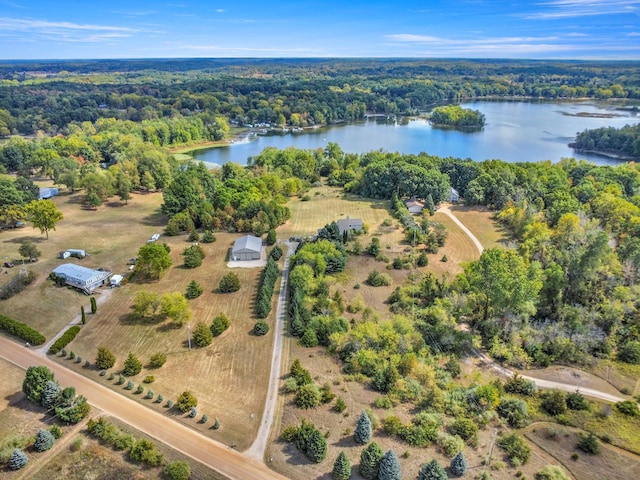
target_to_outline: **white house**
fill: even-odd
[[[460,200],[460,196],[458,191],[452,187],[451,186],[450,193],[450,197],[449,201],[452,202],[457,202]]]
[[[92,269],[71,263],[66,263],[55,268],[52,273],[55,277],[64,279],[66,284],[82,290],[87,294],[91,293],[100,286],[106,283],[112,272]]]
[[[363,228],[363,223],[362,219],[352,219],[348,216],[344,219],[340,219],[336,221],[338,227],[340,232],[340,235],[343,236],[345,231],[349,234],[355,231],[361,231]]]
[[[262,251],[262,240],[259,238],[251,235],[247,235],[236,240],[232,248],[231,259],[235,261],[260,260]]]
[[[409,212],[409,213],[416,214],[420,214],[422,211],[424,207],[424,203],[419,201],[414,197],[411,198],[406,200],[405,199],[404,203]]]

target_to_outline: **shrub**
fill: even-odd
[[[194,230],[189,234],[188,241],[191,242],[199,242],[200,240],[200,236],[198,232]]]
[[[74,359],[75,357],[75,352],[71,351],[69,355],[69,359]]]
[[[121,385],[124,384],[125,380],[126,380],[124,376],[120,374],[116,383],[117,385]]]
[[[89,368],[90,366],[91,365],[89,360],[85,360],[84,366],[85,368]]]
[[[214,338],[223,333],[230,325],[230,322],[225,314],[221,313],[214,318],[210,327],[211,332]]]
[[[477,443],[477,436],[478,428],[477,423],[467,418],[456,418],[448,427],[449,431],[452,435],[456,435],[463,439],[466,442],[473,445]]]
[[[216,237],[215,236],[211,231],[208,230],[204,232],[204,233],[201,240],[204,243],[212,243],[216,241]]]
[[[109,369],[113,367],[116,362],[116,358],[114,354],[105,346],[99,346],[95,362],[96,367],[100,369]]]
[[[157,399],[156,397],[155,403],[162,403],[164,399],[162,394],[158,394]]]
[[[581,435],[576,447],[586,453],[592,455],[599,454],[599,443],[597,437],[593,433],[589,433],[589,435]]]
[[[166,405],[165,403],[166,408],[172,408],[174,404],[172,400],[170,398],[168,401],[167,399]]]
[[[516,374],[506,381],[504,385],[504,390],[508,393],[527,396],[533,396],[535,393],[537,388],[535,382],[524,378],[520,374]]]
[[[153,383],[155,380],[155,376],[151,375],[147,375],[143,380],[143,383],[148,384]]]
[[[66,346],[73,340],[80,330],[80,326],[74,325],[66,330],[61,337],[60,337],[53,343],[49,349],[48,354],[56,354]]]
[[[172,461],[166,465],[163,472],[170,480],[189,480],[191,476],[191,471],[190,464],[185,461]]]
[[[82,358],[81,356],[77,356],[76,359],[76,363],[80,363],[82,362]]]
[[[307,384],[299,387],[296,394],[295,403],[297,407],[304,409],[308,409],[317,407],[320,403],[321,397],[319,389],[317,385],[313,384]]]
[[[166,355],[163,353],[159,352],[154,354],[150,357],[149,366],[148,364],[149,368],[154,368],[154,369],[162,367],[166,362]]]
[[[9,466],[11,470],[18,470],[24,467],[28,462],[28,457],[22,450],[15,448],[10,458]]]
[[[277,240],[277,237],[275,229],[270,229],[267,234],[266,239],[265,241],[266,245],[270,246],[275,244]]]
[[[185,267],[190,268],[196,268],[202,265],[205,255],[204,251],[201,246],[197,245],[193,245],[186,248],[183,253],[184,257],[184,263]]]
[[[566,401],[566,397],[565,393],[559,390],[550,390],[542,393],[541,396],[542,400],[541,405],[542,409],[546,411],[550,415],[554,416],[566,413],[567,409]]]
[[[53,435],[54,439],[58,439],[62,437],[63,433],[62,430],[60,426],[56,424],[54,424],[49,428],[49,432]]]
[[[627,400],[625,401],[617,402],[614,406],[616,410],[625,415],[636,417],[640,417],[640,411],[636,402],[631,400]]]
[[[181,412],[185,413],[193,407],[197,406],[198,401],[194,394],[191,391],[187,390],[182,392],[178,398],[176,402],[176,406]]]
[[[101,370],[99,375],[102,376],[106,376],[107,371],[105,370]]]
[[[126,360],[125,361],[123,371],[123,375],[128,376],[132,376],[136,375],[140,373],[142,369],[142,363],[134,354],[130,352]]]
[[[561,467],[554,465],[547,465],[545,468],[535,473],[534,480],[571,480],[562,469]]]
[[[238,275],[235,273],[231,272],[225,275],[224,275],[220,282],[219,287],[220,292],[224,293],[228,293],[237,292],[240,288],[241,284]]]
[[[86,324],[86,315],[85,311],[84,306],[81,306],[81,322],[83,325]]]
[[[204,424],[206,424],[208,421],[208,416],[205,414],[204,413],[199,423]]]
[[[132,390],[135,385],[133,381],[131,380],[129,380],[125,388],[127,390]]]
[[[97,302],[94,296],[90,297],[90,301],[91,313],[94,314],[97,312]]]
[[[367,283],[373,287],[388,286],[392,284],[392,279],[388,274],[384,273],[380,273],[375,270],[369,273],[367,280]]]
[[[260,283],[256,297],[255,308],[256,314],[258,318],[267,318],[271,310],[272,298],[274,291],[275,283],[279,276],[279,269],[274,259],[270,257],[267,261],[266,265],[262,272],[260,279]]]
[[[529,460],[531,453],[530,447],[522,437],[514,433],[498,438],[497,445],[504,449],[513,466],[519,466],[524,464]]]
[[[195,280],[192,280],[188,285],[186,290],[185,297],[189,299],[194,299],[198,297],[203,293],[203,289],[201,285]]]
[[[137,390],[136,388],[135,394],[139,394],[143,393],[144,389],[144,387],[140,384],[139,386],[138,384]]]
[[[192,407],[190,411],[189,416],[191,418],[195,418],[197,415],[197,409],[194,407]]]
[[[453,435],[448,434],[444,432],[439,432],[437,436],[436,441],[438,445],[446,456],[451,458],[464,448],[464,444],[463,440],[460,437]]]
[[[53,434],[47,430],[41,429],[37,433],[35,442],[34,447],[38,452],[42,452],[50,449],[53,445],[55,440]]]
[[[497,413],[506,420],[509,425],[513,428],[521,428],[527,425],[527,404],[521,400],[505,398],[500,403],[497,408]]]
[[[35,280],[36,276],[35,272],[33,270],[29,269],[27,276],[18,275],[14,276],[9,282],[0,289],[0,300],[5,300],[10,298],[24,290],[25,288]],[[25,338],[23,339],[34,344],[39,344]],[[44,344],[44,341],[40,342]],[[21,335],[13,334],[19,336]]]
[[[149,440],[145,439],[141,439],[136,441],[129,451],[129,457],[136,462],[143,463],[149,466],[154,467],[162,464],[163,456],[157,449],[155,444]]]
[[[571,393],[567,394],[566,399],[566,403],[567,407],[571,410],[588,410],[589,406],[587,402],[585,397],[578,391]]]
[[[640,341],[629,341],[620,348],[617,355],[618,359],[621,361],[632,364],[640,364]]]
[[[271,251],[270,256],[273,260],[277,261],[281,258],[283,254],[283,250],[282,249],[279,245],[275,245]]]
[[[418,476],[418,480],[447,480],[448,478],[446,472],[435,458],[428,463],[422,465],[419,472]]]
[[[266,322],[262,321],[258,321],[254,326],[253,330],[253,334],[257,336],[262,336],[267,334],[269,330],[269,326]]]
[[[150,399],[154,398],[155,394],[153,390],[151,389],[150,388],[145,396],[146,399]]]
[[[317,346],[319,342],[317,336],[316,331],[312,328],[307,328],[300,339],[300,344],[305,347],[310,348]]]
[[[219,419],[217,418],[215,418],[212,427],[215,430],[219,429],[221,425]]]

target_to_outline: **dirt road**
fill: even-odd
[[[270,431],[273,423],[279,387],[279,381],[281,369],[283,341],[284,340],[286,321],[286,301],[289,270],[289,261],[291,256],[295,253],[297,246],[297,242],[285,242],[287,249],[283,268],[275,319],[274,340],[269,386],[264,411],[262,417],[262,422],[256,438],[250,448],[244,452],[246,455],[259,461],[264,459],[265,452],[269,438]]]
[[[0,357],[24,369],[33,366],[44,365],[52,371],[61,385],[75,387],[78,393],[87,397],[90,404],[108,414],[113,416],[195,460],[232,479],[245,480],[287,480],[284,476],[270,470],[262,463],[240,453],[225,445],[208,438],[160,413],[113,391],[96,382],[58,364],[50,359],[4,337],[0,337]]]
[[[443,204],[437,211],[446,215],[459,227],[461,228],[474,244],[481,255],[483,252],[484,248],[480,242],[470,230],[452,213],[450,209],[448,204]]]

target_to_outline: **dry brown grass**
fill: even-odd
[[[156,381],[146,387],[162,394],[165,399],[175,399],[184,390],[191,389],[198,399],[198,418],[205,413],[210,419],[208,425],[196,427],[202,432],[226,443],[236,443],[239,449],[248,447],[257,431],[267,389],[273,336],[255,337],[250,333],[256,320],[253,315],[253,302],[261,269],[233,269],[239,275],[242,287],[237,293],[223,294],[216,292],[221,277],[228,272],[225,260],[233,241],[239,235],[217,234],[217,243],[202,244],[207,255],[201,268],[191,269],[182,268],[182,252],[188,244],[185,236],[160,238],[169,245],[174,266],[158,282],[142,283],[133,282],[114,290],[112,298],[93,315],[89,315],[87,324],[69,347],[84,358],[94,360],[98,345],[107,345],[118,359],[114,372],[119,370],[129,352],[133,352],[146,364],[153,352],[167,353],[167,363],[158,370],[143,369],[142,373],[131,379],[138,383],[147,375],[155,375]],[[142,289],[160,294],[173,291],[184,292],[190,280],[197,280],[205,288],[202,296],[189,302],[193,315],[191,326],[201,321],[209,325],[217,314],[226,313],[232,325],[207,348],[187,350],[187,326],[177,327],[169,322],[141,321],[132,317],[131,310],[135,293]],[[214,431],[209,428],[215,417],[220,419],[223,428]],[[128,395],[132,395],[112,382],[105,382]],[[162,408],[157,404],[142,400],[154,408]],[[184,420],[191,426],[197,425],[194,420]],[[90,375],[98,373],[78,369]],[[255,420],[250,420],[250,413],[255,413]],[[70,365],[69,360],[59,360]]]
[[[154,233],[161,231],[167,219],[158,211],[162,201],[161,194],[135,194],[126,207],[115,201],[94,211],[81,209],[82,194],[76,193],[72,195],[61,194],[53,200],[64,215],[64,219],[57,225],[56,230],[50,232],[48,241],[37,229],[32,229],[29,224],[26,228],[0,231],[0,258],[19,259],[18,248],[27,239],[33,240],[42,253],[39,262],[29,265],[37,274],[37,280],[21,293],[0,303],[0,308],[2,312],[35,328],[49,338],[54,335],[79,313],[81,304],[88,308],[89,300],[85,295],[75,290],[54,287],[47,277],[55,267],[70,260],[58,259],[59,252],[71,248],[85,249],[91,256],[81,260],[71,259],[76,263],[92,268],[103,268],[119,273],[126,271],[126,260],[136,255],[138,248]],[[1,276],[0,281],[3,285],[20,270],[17,266]]]

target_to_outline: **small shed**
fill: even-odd
[[[251,235],[247,235],[236,240],[232,248],[231,256],[232,260],[237,261],[258,260],[261,258],[262,246],[262,240],[259,238]]]
[[[348,216],[344,219],[339,219],[336,223],[339,229],[341,237],[345,235],[343,234],[347,231],[349,235],[350,234],[355,231],[361,231],[363,228],[363,223],[362,219],[352,219]]]
[[[422,211],[424,207],[424,203],[421,202],[414,197],[411,198],[406,200],[405,199],[404,203],[409,213],[416,214],[420,214]]]
[[[122,281],[124,277],[122,275],[116,274],[114,275],[112,275],[110,279],[110,285],[112,288],[115,287],[119,286]]]
[[[105,284],[107,280],[111,275],[110,271],[95,270],[71,263],[66,263],[55,268],[52,273],[55,277],[64,279],[66,284],[72,286],[81,290],[88,294],[92,293],[98,287]]]
[[[453,203],[459,202],[460,198],[460,195],[458,191],[452,187],[451,186],[450,193],[450,197],[449,201]]]

